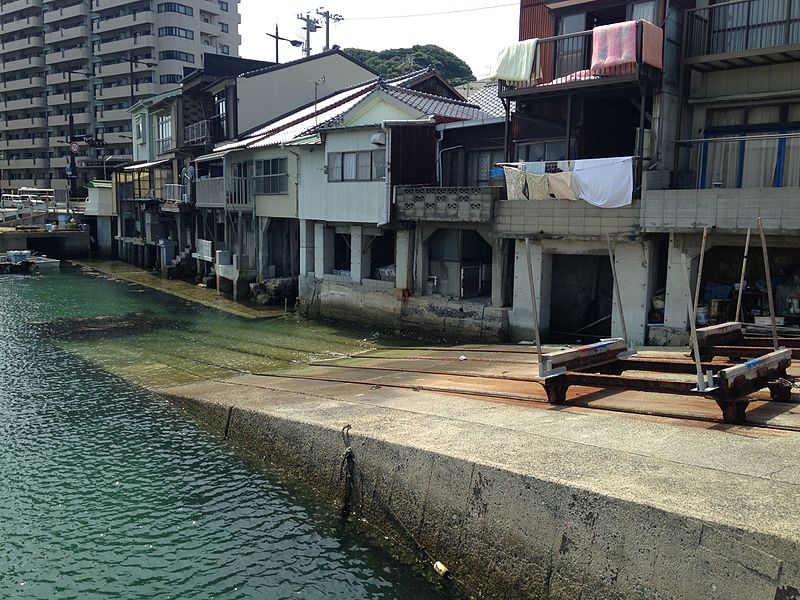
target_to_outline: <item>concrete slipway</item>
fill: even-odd
[[[159,390],[202,422],[245,448],[276,460],[338,501],[344,496],[342,428],[349,424],[349,442],[356,463],[351,509],[382,527],[399,528],[385,509],[386,503],[420,542],[477,596],[513,598],[604,599],[612,598],[800,600],[800,406],[752,402],[747,418],[758,426],[719,425],[719,412],[712,401],[651,394],[576,389],[566,407],[549,407],[539,384],[523,380],[535,374],[535,358],[519,347],[462,346],[447,352],[441,349],[384,350],[323,365],[310,365],[283,375],[250,375]],[[628,414],[638,408],[652,414]]]

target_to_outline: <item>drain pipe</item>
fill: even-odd
[[[396,126],[428,126],[436,122],[434,115],[430,115],[423,119],[397,120],[385,120],[381,122],[380,128],[386,136],[386,141],[385,146],[386,150],[385,183],[386,191],[385,206],[386,210],[384,220],[376,224],[378,227],[389,224],[391,218],[391,207],[394,201],[391,180],[391,127]]]

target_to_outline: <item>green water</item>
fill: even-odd
[[[369,333],[292,321],[246,321],[187,304],[126,284],[91,278],[74,269],[48,276],[0,276],[0,598],[439,598],[443,593],[357,534],[341,527],[327,508],[315,504],[302,492],[287,486],[190,422],[161,399],[115,374],[146,385],[162,385],[232,374],[273,370],[300,361],[370,348]],[[131,336],[60,343],[33,331],[27,322],[65,317],[116,314],[145,310],[174,321],[168,329]]]

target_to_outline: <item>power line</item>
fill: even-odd
[[[410,18],[443,15],[468,12],[472,12],[498,8],[514,6],[518,6],[517,2],[513,3],[509,3],[489,6],[454,10],[437,12],[401,15],[387,16],[359,17],[348,18],[349,21],[364,20],[382,20],[389,19]]]

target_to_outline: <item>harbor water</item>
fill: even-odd
[[[360,350],[375,345],[369,333],[285,319],[249,321],[202,308],[128,284],[88,276],[76,269],[40,276],[3,276],[0,280],[0,536],[0,598],[400,598],[441,598],[446,592],[423,579],[418,572],[394,560],[384,548],[339,523],[330,508],[200,428],[146,388],[252,372],[274,371],[295,362]],[[159,322],[158,327],[72,339],[35,323],[73,317],[134,313]]]

